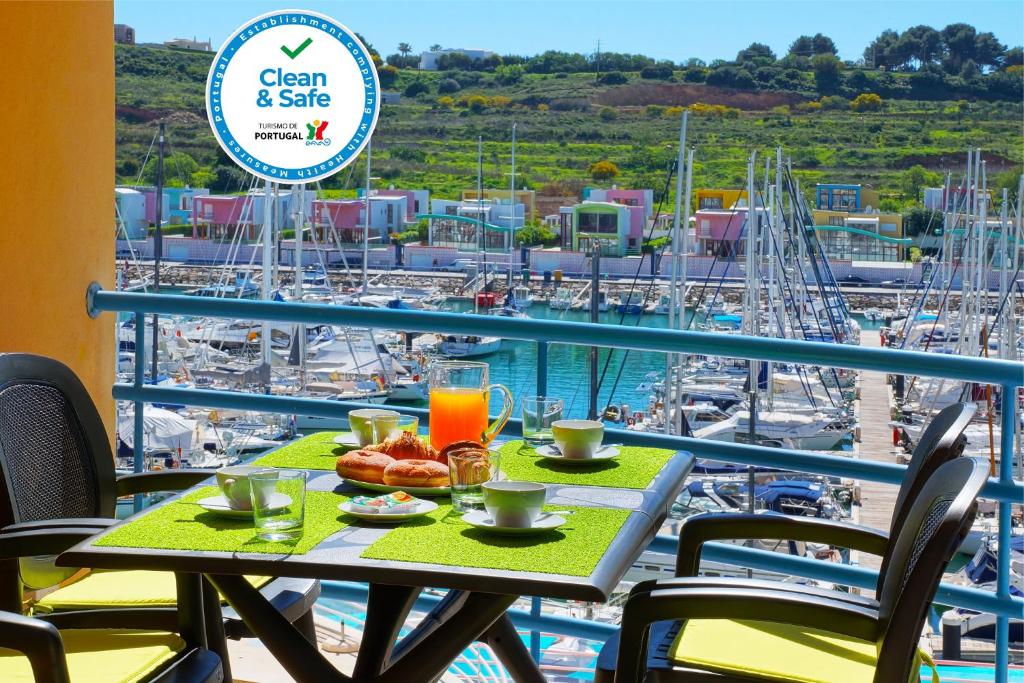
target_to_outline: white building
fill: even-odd
[[[448,48],[439,50],[433,51],[425,51],[421,53],[419,69],[424,70],[436,71],[439,67],[439,61],[442,55],[460,54],[465,56],[472,60],[484,60],[496,54],[491,51],[480,49]]]
[[[212,48],[210,41],[199,41],[194,37],[193,39],[181,38],[176,38],[164,42],[164,45],[168,47],[189,50],[211,52]]]
[[[117,239],[146,239],[149,223],[146,218],[146,207],[145,196],[139,191],[128,188],[115,188],[116,222],[116,231]]]

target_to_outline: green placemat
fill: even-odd
[[[338,457],[352,449],[351,447],[341,446],[332,441],[335,437],[346,432],[329,431],[312,434],[282,446],[271,452],[253,461],[252,465],[280,468],[295,468],[333,471]]]
[[[609,487],[631,489],[645,489],[676,452],[670,449],[627,446],[619,446],[620,455],[614,459],[584,463],[567,464],[538,457],[534,449],[521,440],[507,443],[500,449],[501,459],[500,468],[511,479],[543,483]]]
[[[195,505],[198,500],[218,494],[218,488],[211,486],[202,488],[120,527],[97,541],[95,545],[106,546],[184,550],[287,554],[304,554],[329,536],[347,526],[337,506],[350,498],[332,492],[306,491],[304,534],[294,541],[271,542],[258,539],[252,520],[224,518]]]
[[[574,511],[565,525],[556,530],[529,536],[503,536],[476,529],[461,521],[461,514],[453,511],[451,505],[441,505],[437,510],[424,517],[407,522],[383,536],[361,554],[363,558],[569,575],[574,576],[589,576],[630,514],[628,510],[562,506],[548,508]]]

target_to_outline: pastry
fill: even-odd
[[[370,483],[384,483],[383,474],[387,466],[394,462],[393,458],[382,453],[365,450],[354,450],[339,457],[336,464],[336,470],[338,475],[343,478]]]
[[[449,454],[455,451],[465,449],[487,449],[484,445],[476,441],[470,440],[460,440],[449,444],[440,450],[436,459],[442,463],[447,463]]]
[[[421,440],[414,434],[402,431],[400,435],[386,440],[379,444],[369,446],[365,449],[386,454],[396,460],[416,459],[421,460],[437,460],[437,453],[433,447]]]
[[[391,486],[430,487],[443,487],[449,485],[449,472],[447,467],[434,460],[408,459],[404,460],[395,460],[384,469],[383,478],[384,483]]]

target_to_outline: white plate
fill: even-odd
[[[357,487],[372,491],[386,493],[390,493],[402,491],[414,496],[445,496],[450,495],[450,486],[436,487],[396,486],[366,482],[350,479],[343,479]]]
[[[619,449],[614,446],[602,446],[591,458],[567,458],[552,444],[539,446],[536,450],[537,455],[543,458],[555,461],[578,464],[582,464],[613,459],[619,455]]]
[[[366,512],[351,510],[351,502],[347,502],[339,504],[339,509],[344,512],[355,517],[369,521],[386,522],[400,521],[419,517],[427,514],[437,509],[438,505],[432,501],[419,500],[415,509],[409,512],[400,513]]]
[[[361,447],[360,446],[357,435],[351,432],[336,435],[332,440],[335,444],[357,448]]]
[[[246,518],[250,519],[254,516],[252,510],[248,510],[236,509],[231,507],[227,498],[222,495],[218,495],[205,498],[197,501],[197,504],[208,511],[224,517],[241,518]],[[281,493],[276,493],[271,496],[271,509],[277,510],[288,506],[291,502],[291,498],[285,494]]]
[[[530,527],[506,527],[498,526],[486,511],[475,510],[465,513],[461,519],[468,524],[476,528],[496,533],[514,535],[522,535],[539,533],[556,529],[567,523],[563,516],[542,512]]]

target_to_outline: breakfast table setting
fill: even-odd
[[[348,412],[349,431],[319,431],[286,443],[244,464],[213,470],[209,480],[149,507],[61,554],[58,564],[101,569],[147,569],[201,575],[218,591],[295,680],[302,681],[406,681],[438,679],[466,647],[479,640],[488,643],[515,681],[545,680],[505,611],[522,596],[605,602],[661,526],[695,461],[689,452],[607,443],[601,421],[563,419],[563,401],[542,396],[522,399],[522,439],[499,438],[513,408],[508,390],[487,384],[487,363],[455,361],[435,363],[431,375],[428,431],[422,435],[417,418],[384,408]],[[251,577],[290,577],[367,583],[369,587],[365,626],[351,677],[341,673],[261,595]],[[404,637],[398,638],[422,590],[447,589],[445,597]],[[179,609],[204,610],[211,647],[224,639],[201,593],[192,583],[192,594],[179,594]],[[488,398],[496,390],[505,398],[498,418],[490,422]]]

